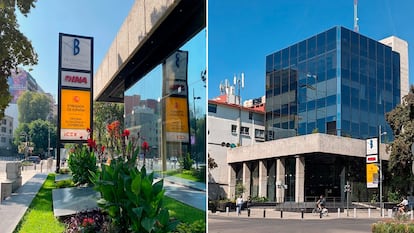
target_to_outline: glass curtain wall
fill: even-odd
[[[266,57],[266,140],[270,140],[298,135],[303,135],[318,132],[364,139],[378,135],[378,125],[381,125],[391,138],[392,133],[385,120],[385,114],[393,109],[400,101],[400,58],[398,53],[392,51],[390,47],[364,36],[342,27],[335,27],[327,31],[314,36]]]
[[[329,133],[336,134],[336,127],[337,113],[336,109],[337,89],[337,53],[336,40],[337,38],[336,27],[270,55],[266,59],[266,131],[267,140],[282,138],[298,135],[303,135],[315,132]]]
[[[341,134],[344,136],[350,136],[363,139],[378,136],[378,125],[382,126],[384,131],[388,131],[387,136],[392,137],[391,130],[385,120],[385,114],[393,109],[396,105],[400,103],[400,58],[398,53],[392,51],[390,47],[347,29],[341,27],[341,103],[342,111]]]

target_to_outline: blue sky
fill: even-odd
[[[294,0],[287,1],[277,0],[260,0],[256,1],[246,0],[208,0],[208,60],[209,82],[208,98],[211,99],[219,95],[219,83],[226,78],[232,82],[234,74],[240,75],[241,71],[245,73],[245,88],[241,91],[243,100],[264,96],[265,68],[265,57],[268,55],[337,25],[346,27],[352,30],[354,14],[353,0],[324,0],[316,1]],[[392,35],[396,36],[407,41],[409,45],[410,84],[414,83],[414,33],[412,25],[414,21],[414,0],[361,0],[358,4],[358,13],[360,33],[374,39],[379,40]]]
[[[36,7],[29,13],[27,17],[18,16],[18,22],[20,26],[20,30],[31,40],[34,47],[39,56],[39,61],[38,65],[31,67],[24,67],[26,70],[30,68],[34,69],[30,73],[36,80],[39,85],[47,92],[52,93],[57,101],[58,69],[58,46],[59,32],[64,33],[94,37],[94,72],[96,72],[126,17],[135,1],[133,0],[112,1],[106,0],[89,0],[85,1],[79,0],[41,0],[36,2]],[[190,98],[192,98],[192,88],[196,88],[201,92],[205,101],[205,91],[204,84],[200,79],[200,72],[206,68],[206,53],[205,49],[206,37],[206,33],[204,29],[195,38],[190,41],[180,49],[189,50],[190,55],[189,68],[189,82]],[[161,73],[158,66],[158,70],[153,71],[149,75],[160,77]],[[205,104],[197,103],[201,108],[199,111],[205,112]],[[150,98],[156,98],[155,95],[149,96],[145,93],[134,93],[146,95]],[[154,93],[154,89],[146,90]]]

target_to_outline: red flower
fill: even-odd
[[[94,219],[90,218],[84,218],[82,224],[83,227],[85,227],[89,225],[93,225],[94,223]]]
[[[105,149],[105,146],[103,144],[101,148],[101,153],[104,153]]]
[[[89,138],[88,140],[87,138],[87,143],[88,147],[92,148],[90,149],[95,149],[96,151],[97,144],[96,146],[96,141]]]
[[[126,128],[123,132],[122,136],[124,137],[128,137],[130,135],[130,131],[127,129]]]
[[[144,150],[148,150],[149,148],[149,146],[147,142],[145,140],[142,144],[142,149]]]

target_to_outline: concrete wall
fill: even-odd
[[[232,105],[223,105],[217,104],[217,113],[213,113],[209,112],[208,119],[208,152],[211,158],[213,158],[218,165],[218,167],[209,171],[209,183],[217,183],[221,185],[211,185],[211,193],[209,185],[209,197],[214,198],[212,195],[219,193],[220,197],[225,195],[218,190],[227,191],[229,183],[227,157],[228,151],[232,151],[236,148],[230,148],[221,146],[222,142],[238,144],[239,140],[239,124],[238,119],[240,110]],[[256,112],[254,114],[257,120],[253,122],[253,121],[249,119],[249,112],[247,109],[243,109],[241,114],[242,124],[243,127],[249,127],[249,135],[242,135],[242,142],[243,148],[245,145],[260,144],[263,142],[256,142],[254,129],[259,129],[264,130],[263,120],[264,114],[260,114]],[[231,132],[231,125],[237,125],[237,131],[234,133]]]
[[[312,134],[271,141],[236,148],[227,151],[227,163],[232,163],[277,157],[306,154],[317,152],[351,156],[362,157],[366,157],[366,141],[362,140],[325,134],[315,133],[317,134]],[[386,145],[381,143],[380,152],[381,158],[384,160],[388,160],[390,155],[385,152]]]
[[[397,37],[393,36],[380,40],[380,42],[391,47],[393,51],[399,52],[400,56],[400,65],[401,95],[401,101],[403,96],[407,95],[409,91],[409,72],[408,49],[408,45],[407,41],[405,41]]]

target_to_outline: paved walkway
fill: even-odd
[[[45,169],[40,170],[39,166],[35,167],[26,167],[22,172],[22,185],[13,195],[0,203],[0,233],[12,233],[34,198],[43,184],[49,172],[53,172],[55,170],[49,171]],[[164,177],[165,182],[165,186],[181,185],[192,189],[204,192],[204,194],[197,194],[198,198],[204,198],[204,204],[205,202],[205,196],[206,187],[205,183],[195,182],[172,176]],[[201,195],[204,197],[199,197]]]
[[[3,201],[0,205],[0,228],[2,233],[12,233],[21,219],[25,213],[28,207],[44,182],[48,174],[38,174],[34,175],[28,173],[29,177],[32,176],[28,181],[26,178],[25,184],[18,189],[12,196]]]
[[[223,212],[217,211],[216,213],[212,213],[209,209],[208,215],[219,216],[224,218],[229,217],[252,218],[267,218],[290,219],[320,219],[320,215],[311,213],[304,213],[302,218],[302,212],[292,212],[276,210],[273,208],[252,208],[250,211],[250,216],[248,216],[247,210],[243,210],[239,216],[235,211],[227,212]],[[348,215],[343,209],[339,212],[330,212],[327,216],[323,216],[322,219],[336,219],[340,218],[345,219],[351,219],[355,218],[362,219],[360,218],[371,219],[388,219],[392,218],[390,210],[383,210],[384,214],[382,215],[385,217],[381,217],[379,209],[349,209]],[[407,218],[413,220],[414,216],[414,211],[407,213]]]
[[[192,181],[184,179],[174,176],[167,176],[163,178],[164,180],[164,181],[172,183],[177,184],[193,189],[206,192],[206,184],[204,183]]]

